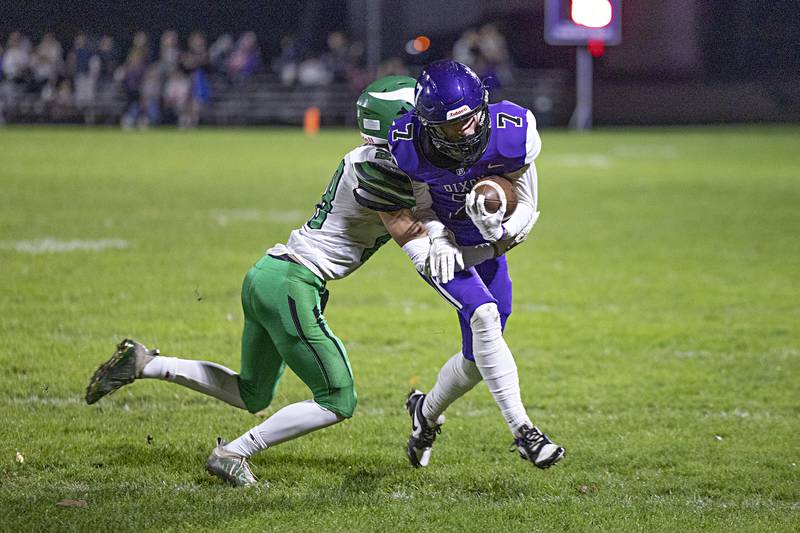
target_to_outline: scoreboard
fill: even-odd
[[[548,45],[560,45],[585,46],[591,43],[601,43],[605,45],[618,45],[621,41],[621,0],[546,0],[545,7],[545,40]]]

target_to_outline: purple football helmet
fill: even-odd
[[[428,64],[417,79],[415,94],[415,110],[435,150],[443,155],[464,165],[472,165],[481,158],[487,146],[490,129],[490,122],[488,110],[488,92],[476,74],[468,66],[452,60],[440,60]],[[449,140],[440,127],[469,119],[478,116],[476,129],[474,133],[457,140]]]

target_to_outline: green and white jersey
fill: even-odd
[[[339,164],[311,219],[300,228],[291,232],[287,243],[274,246],[266,252],[273,255],[290,253],[319,277],[327,281],[343,278],[357,269],[390,238],[376,211],[393,211],[414,206],[413,192],[409,178],[395,166],[391,155],[386,148],[372,145],[364,145],[349,152]]]

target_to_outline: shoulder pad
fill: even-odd
[[[393,162],[376,158],[372,160],[353,163],[359,187],[354,192],[357,201],[362,205],[370,209],[377,209],[373,204],[380,200],[383,208],[378,210],[396,210],[413,207],[415,205],[411,183],[407,175],[400,170]]]
[[[490,106],[492,117],[493,129],[496,134],[496,149],[504,157],[511,159],[521,158],[524,162],[526,156],[528,131],[531,126],[535,129],[535,124],[528,124],[528,110],[511,102],[505,100]]]
[[[386,161],[393,162],[394,160],[387,146],[376,146],[374,151],[371,155],[370,159],[382,161]]]
[[[410,113],[395,120],[389,130],[389,148],[398,167],[409,176],[413,179],[419,165],[419,157],[416,151],[415,143],[413,138],[416,128],[416,123],[413,119],[413,114]]]

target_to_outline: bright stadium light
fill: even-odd
[[[545,41],[551,45],[560,45],[583,46],[590,42],[601,42],[608,47],[621,43],[621,15],[622,0],[545,0]]]
[[[611,3],[607,0],[572,0],[571,15],[572,21],[579,25],[591,28],[602,28],[609,25],[613,19],[613,11]]]
[[[622,0],[545,0],[545,41],[551,45],[576,46],[576,106],[570,124],[578,130],[590,129],[592,121],[592,93],[593,87],[592,76],[592,57],[602,57],[606,46],[618,45],[621,41],[621,10]]]

